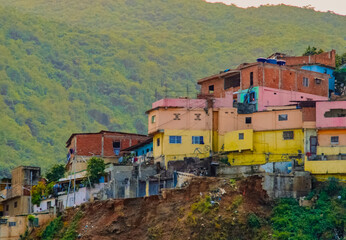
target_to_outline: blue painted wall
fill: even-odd
[[[133,150],[134,151],[136,152],[136,156],[139,156],[144,155],[148,152],[153,151],[153,142],[149,143],[145,145]]]
[[[335,92],[335,77],[333,75],[334,70],[333,69],[322,66],[316,65],[309,65],[307,66],[302,66],[302,69],[316,72],[329,74],[330,75],[329,82],[329,90]]]
[[[256,87],[253,87],[251,91],[252,92],[253,90],[256,94],[255,93],[256,105],[256,111],[258,111],[258,105],[259,93],[259,89],[256,85]],[[240,102],[243,103],[244,103],[245,99],[245,95],[248,93],[248,89],[246,89],[238,92],[240,92]]]

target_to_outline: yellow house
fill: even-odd
[[[148,111],[148,133],[153,136],[153,154],[156,162],[161,162],[165,167],[169,161],[184,160],[185,157],[193,157],[204,158],[209,156],[213,152],[217,152],[219,147],[217,135],[218,121],[218,112],[220,108],[227,109],[234,111],[233,104],[233,99],[224,98],[223,101],[216,99],[212,102],[206,99],[163,99],[154,103],[151,110]]]
[[[276,162],[289,161],[292,159],[300,160],[304,151],[304,140],[305,136],[303,128],[303,111],[294,107],[283,109],[274,109],[266,111],[249,114],[239,114],[235,111],[231,112],[223,110],[219,111],[219,127],[218,132],[219,150],[227,155],[228,160],[231,165],[251,165],[264,164],[268,162]]]

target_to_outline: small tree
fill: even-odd
[[[31,200],[32,204],[39,205],[40,205],[42,199],[42,195],[43,197],[45,192],[46,187],[44,183],[40,181],[37,185],[33,186],[31,192]]]
[[[105,174],[105,165],[104,160],[99,158],[94,157],[88,160],[87,172],[87,176],[92,184],[99,183],[100,177],[104,176]]]
[[[336,69],[333,74],[335,78],[335,89],[337,94],[344,95],[346,94],[346,68],[339,68],[341,69]]]
[[[55,182],[57,181],[64,176],[65,170],[65,166],[62,164],[56,164],[46,173],[46,177],[49,183],[50,182]]]
[[[304,53],[303,52],[303,56],[306,56],[319,54],[325,52],[321,49],[317,50],[317,48],[313,46],[314,47],[310,47],[310,44],[306,49]]]

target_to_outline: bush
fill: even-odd
[[[257,229],[255,228],[259,228],[261,227],[261,223],[260,219],[256,214],[252,213],[250,213],[247,218],[247,223],[249,227],[253,228]]]
[[[47,240],[53,240],[57,234],[62,228],[63,227],[63,223],[61,217],[61,216],[56,218],[52,221],[50,223],[43,232],[42,235],[42,239]]]
[[[210,196],[206,196],[206,197],[201,199],[196,203],[192,204],[191,208],[192,212],[197,213],[201,213],[205,214],[209,213],[211,208],[212,208],[211,199],[211,197]]]

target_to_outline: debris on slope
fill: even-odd
[[[262,189],[260,177],[253,176],[238,182],[229,179],[198,177],[192,180],[187,187],[180,189],[164,189],[161,196],[153,196],[141,198],[100,201],[84,204],[77,208],[68,210],[65,217],[65,221],[70,221],[76,213],[82,213],[77,229],[80,239],[96,240],[119,239],[218,239],[270,239],[270,228],[267,223],[271,210],[266,193]]]

